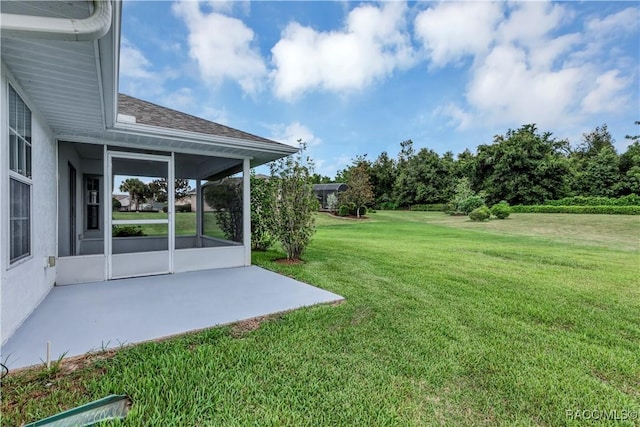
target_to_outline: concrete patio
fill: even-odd
[[[126,344],[136,343],[307,306],[343,300],[340,296],[255,266],[236,268],[211,270],[54,287],[50,293],[1,349],[1,359],[11,370],[41,363],[46,359],[46,344],[51,341],[51,359],[55,360],[64,353],[66,357],[81,355],[91,351],[117,347]]]

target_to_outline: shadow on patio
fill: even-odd
[[[141,342],[316,304],[343,300],[340,296],[255,266],[202,271],[55,287],[2,348],[1,359],[11,370],[41,363],[46,359],[46,344],[51,341],[51,359],[55,360],[66,351],[65,357],[81,355],[91,351],[117,347],[121,345]]]

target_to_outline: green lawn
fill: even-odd
[[[66,367],[47,373],[42,370],[11,375],[2,383],[2,425],[16,425],[113,393],[126,393],[133,399],[133,408],[123,426],[288,425],[386,425],[584,425],[584,420],[571,420],[566,411],[617,411],[618,417],[640,412],[640,349],[639,218],[619,216],[520,214],[503,221],[473,223],[464,218],[424,212],[377,212],[364,221],[318,217],[318,230],[301,266],[285,266],[272,262],[284,254],[277,250],[254,254],[254,263],[345,296],[345,304],[308,308],[274,317],[255,330],[246,324],[215,329],[161,342],[145,344],[91,359],[86,367],[72,372]],[[638,420],[599,421],[598,425],[633,426]]]
[[[196,234],[196,212],[180,212],[175,214],[176,227],[175,225],[176,236],[187,235],[192,236]],[[168,214],[160,212],[113,212],[113,219],[120,220],[159,219],[166,219]],[[219,227],[213,212],[205,212],[204,218],[205,232],[204,234],[211,237],[224,238],[224,234]],[[140,226],[144,234],[150,236],[167,235],[167,226],[163,224],[145,224]]]

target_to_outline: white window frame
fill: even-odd
[[[7,111],[10,113],[7,116],[8,139],[9,147],[8,153],[9,189],[8,193],[9,197],[9,210],[8,214],[9,224],[8,255],[9,261],[9,265],[14,265],[32,256],[33,252],[33,165],[33,115],[31,110],[15,88],[8,84],[8,104],[10,104],[11,96],[12,91],[18,100],[23,104],[30,117],[28,133],[31,139],[29,142],[26,136],[21,134],[19,129],[12,128],[10,117],[12,110],[12,106],[8,105]],[[19,219],[27,219],[29,232],[28,240],[29,242],[28,251],[13,258],[11,252],[12,243],[13,237],[11,223],[13,219],[11,209],[11,179],[28,186],[29,193],[28,204],[28,217]],[[15,134],[17,139],[18,149],[22,143],[24,146],[24,160],[22,165],[19,165],[17,171],[11,169],[11,134]],[[17,149],[13,160],[17,163],[18,150]],[[30,148],[30,154],[27,159],[27,147]]]

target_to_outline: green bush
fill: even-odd
[[[147,235],[142,231],[140,226],[120,226],[114,225],[112,229],[112,237],[127,237],[142,236]]]
[[[398,207],[396,203],[387,201],[388,202],[383,202],[379,204],[378,209],[381,210],[396,210],[399,208]]]
[[[498,203],[493,205],[490,210],[493,215],[499,219],[505,219],[509,216],[511,212],[511,208],[507,202],[506,201],[502,201]]]
[[[338,210],[338,215],[341,216],[348,216],[349,214],[349,207],[345,205],[341,205]]]
[[[192,210],[191,204],[186,204],[184,205],[175,205],[174,210],[174,212],[178,213],[183,212],[191,212]],[[162,209],[163,212],[166,213],[168,212],[168,206],[163,206]]]
[[[410,208],[411,211],[423,211],[438,212],[442,212],[447,210],[447,206],[443,204],[418,204],[414,205],[411,205]]]
[[[186,203],[188,204],[181,205],[177,205],[175,206],[175,210],[177,213],[186,212],[190,212],[192,211],[192,207],[190,203]]]
[[[363,216],[366,215],[367,211],[367,208],[364,206],[363,206],[359,208],[359,216]]]
[[[491,212],[488,207],[484,206],[482,206],[472,210],[469,214],[469,218],[473,221],[483,221],[489,219],[491,215]]]
[[[512,212],[517,213],[558,213],[581,214],[607,214],[630,215],[640,215],[640,206],[561,206],[539,205],[530,205],[526,206],[522,205],[511,206]]]
[[[476,209],[484,206],[485,202],[484,198],[480,195],[473,195],[466,198],[459,203],[457,207],[457,211],[461,212],[464,214],[468,214]]]
[[[556,206],[640,206],[640,196],[635,194],[629,194],[631,195],[623,196],[618,198],[582,196],[567,197],[559,200],[546,201],[545,205]]]

